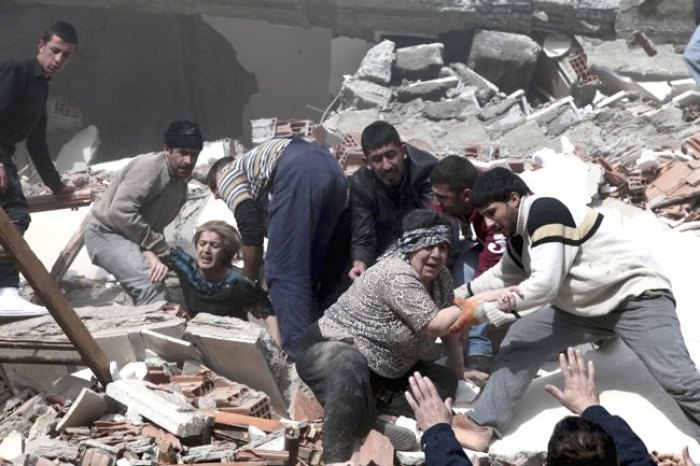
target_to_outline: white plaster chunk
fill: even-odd
[[[136,410],[140,415],[172,433],[178,436],[187,437],[200,434],[212,423],[215,417],[199,413],[186,399],[183,395],[164,391],[160,389],[151,389],[148,383],[136,380],[120,380],[108,384],[106,390],[107,395],[130,409]]]
[[[0,446],[0,458],[10,461],[18,457],[24,453],[24,438],[21,433],[14,431],[5,437]]]

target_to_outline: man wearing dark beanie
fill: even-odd
[[[176,216],[187,199],[187,184],[203,146],[203,139],[197,123],[183,120],[176,120],[169,124],[164,136],[164,152],[139,155],[115,175],[108,189],[93,209],[93,219],[85,234],[85,244],[91,261],[96,265],[105,269],[117,279],[138,306],[167,299],[163,281],[168,269],[164,263],[170,249],[164,238],[163,230]]]

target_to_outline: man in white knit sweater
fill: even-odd
[[[507,426],[514,409],[546,357],[567,347],[616,335],[638,355],[649,371],[695,423],[700,425],[700,375],[689,355],[678,322],[671,285],[644,247],[634,241],[602,214],[584,205],[568,205],[557,199],[531,195],[529,188],[516,174],[501,168],[494,168],[481,175],[475,184],[473,202],[486,219],[494,224],[508,239],[507,251],[499,263],[470,283],[455,291],[457,296],[469,296],[517,285],[520,294],[504,294],[499,303],[487,303],[489,320],[496,325],[513,322],[494,361],[494,369],[489,381],[469,416],[462,416],[453,423],[463,446],[485,452],[494,435],[499,436]]]

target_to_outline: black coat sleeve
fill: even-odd
[[[599,424],[613,439],[617,452],[619,466],[652,466],[656,464],[651,458],[649,453],[644,443],[634,432],[624,419],[618,416],[614,416],[601,406],[598,405],[587,408],[581,415],[582,418]]]
[[[472,466],[471,462],[466,455],[456,438],[450,425],[446,423],[441,423],[430,427],[422,436],[421,446],[426,458],[426,466]]]
[[[47,115],[45,105],[41,117],[26,139],[26,146],[30,156],[43,182],[47,186],[55,193],[61,190],[64,186],[50,156],[46,138]]]

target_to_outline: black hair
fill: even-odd
[[[216,193],[218,191],[217,180],[217,173],[221,172],[225,166],[232,162],[233,162],[234,158],[230,156],[226,156],[217,160],[217,161],[212,164],[207,175],[207,183],[212,193]]]
[[[371,151],[390,144],[401,145],[401,140],[397,131],[392,125],[384,121],[379,120],[370,124],[363,130],[361,138],[361,144],[363,152],[366,156]]]
[[[404,232],[407,231],[422,228],[429,228],[438,225],[446,225],[450,230],[450,236],[452,233],[452,225],[448,218],[441,214],[435,211],[424,209],[415,209],[406,214],[402,222],[402,227]]]
[[[557,423],[549,440],[546,461],[546,466],[617,466],[617,452],[613,439],[600,425],[577,416],[568,416]]]
[[[520,177],[508,169],[500,167],[495,167],[479,175],[473,187],[473,196],[472,201],[475,208],[480,208],[485,206],[494,202],[507,202],[513,192],[518,194],[522,197],[531,194],[531,190]]]
[[[467,158],[457,155],[448,155],[437,163],[430,174],[430,181],[432,185],[447,185],[450,191],[454,193],[460,193],[466,189],[472,189],[477,178],[477,172],[475,167]]]
[[[65,42],[76,45],[78,44],[78,35],[76,29],[70,23],[63,21],[57,21],[44,31],[42,39],[43,43],[48,43],[55,35]]]

